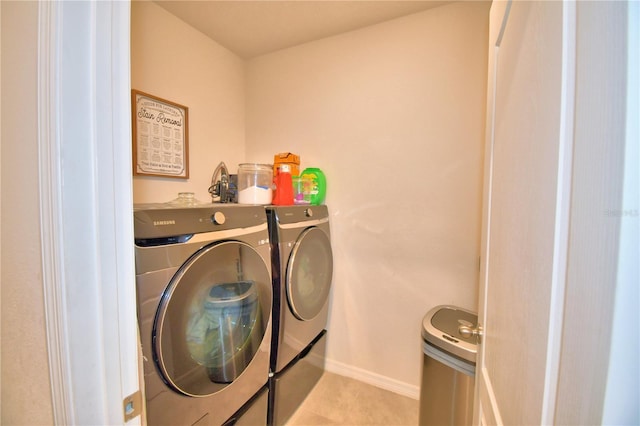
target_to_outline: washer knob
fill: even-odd
[[[225,223],[226,219],[226,218],[223,212],[217,211],[219,212],[215,212],[211,217],[212,224],[213,223],[217,225],[221,225]]]
[[[313,210],[310,208],[305,209],[305,213],[304,211],[306,217],[313,217]]]

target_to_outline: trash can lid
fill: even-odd
[[[458,330],[460,326],[466,326],[472,328],[477,327],[477,314],[462,308],[445,305],[440,305],[429,311],[423,318],[422,337],[427,343],[468,361],[475,363],[476,357],[478,340],[477,336],[463,337]]]

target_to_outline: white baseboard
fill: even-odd
[[[326,358],[325,361],[325,370],[339,375],[355,379],[368,384],[417,400],[419,399],[419,386],[411,385],[376,373]]]

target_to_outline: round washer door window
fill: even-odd
[[[286,277],[286,291],[289,304],[293,313],[298,319],[306,321],[314,319],[321,311],[329,296],[333,270],[333,260],[331,247],[329,239],[325,232],[318,228],[313,227],[307,229],[300,235],[295,244],[288,261]]]
[[[258,252],[248,244],[232,241],[227,241],[206,246],[196,253],[175,273],[162,297],[155,319],[153,333],[154,357],[165,381],[181,393],[192,396],[207,396],[217,392],[232,382],[245,370],[256,354],[264,337],[271,310],[272,294],[270,277],[267,265]]]

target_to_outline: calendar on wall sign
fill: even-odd
[[[132,89],[133,163],[133,174],[187,179],[189,175],[188,160],[188,108],[184,106]]]

